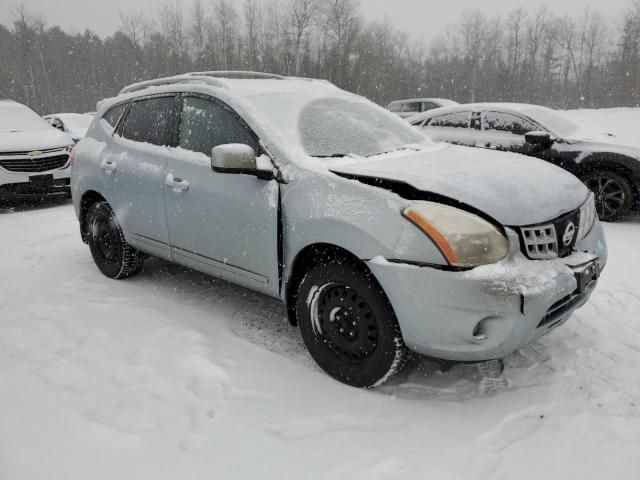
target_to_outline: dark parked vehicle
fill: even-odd
[[[417,115],[408,119],[412,125],[422,128],[431,139],[462,145],[515,152],[549,161],[569,171],[581,179],[595,194],[598,214],[602,220],[617,220],[638,206],[640,198],[640,149],[615,143],[615,136],[610,134],[590,135],[555,111],[544,107],[522,104],[493,103],[489,104],[470,104],[437,109]]]

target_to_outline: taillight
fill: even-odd
[[[74,165],[77,148],[77,145],[74,145],[71,149],[69,153],[69,165],[70,167]]]

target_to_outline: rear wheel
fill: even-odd
[[[112,209],[107,202],[98,202],[91,206],[87,215],[88,237],[88,242],[93,259],[102,273],[109,278],[118,279],[128,278],[140,272],[144,262],[144,255],[127,244],[124,235]]]
[[[382,384],[402,369],[409,357],[409,352],[403,342],[399,326],[387,297],[373,276],[363,268],[347,263],[334,262],[315,266],[303,277],[297,296],[296,315],[303,339],[310,354],[322,369],[334,378],[346,384],[358,387],[372,387]]]
[[[614,221],[622,217],[628,213],[632,207],[634,194],[633,189],[629,181],[613,171],[602,171],[595,171],[587,174],[582,177],[583,181],[590,190],[594,193],[597,212],[601,220],[606,221]]]

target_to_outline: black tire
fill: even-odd
[[[362,267],[348,262],[333,262],[314,266],[303,278],[299,286],[296,302],[296,316],[303,340],[312,357],[324,371],[337,380],[351,386],[366,388],[377,386],[385,382],[402,370],[410,356],[409,352],[404,343],[396,317],[384,291],[372,275]]]
[[[634,200],[634,191],[630,182],[622,176],[614,172],[607,170],[597,170],[580,177],[585,184],[595,195],[596,208],[599,218],[603,221],[615,221],[628,214],[633,206]]]
[[[129,246],[126,241],[124,235],[113,211],[106,201],[94,203],[89,209],[87,219],[88,244],[94,261],[101,272],[106,276],[113,279],[124,279],[138,274],[142,268],[145,258],[144,254]]]

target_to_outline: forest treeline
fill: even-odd
[[[322,78],[383,104],[393,99],[425,96],[450,98],[459,101],[512,101],[536,103],[561,108],[629,106],[640,105],[640,2],[631,0],[627,9],[612,16],[588,7],[569,16],[558,16],[547,8],[514,10],[498,16],[487,16],[479,9],[462,12],[458,23],[445,27],[426,44],[386,22],[366,21],[359,0],[194,0],[187,8],[170,1],[152,12],[121,12],[119,30],[104,39],[88,30],[81,34],[69,34],[19,5],[12,8],[12,24],[0,26],[0,98],[10,98],[27,104],[41,113],[94,110],[97,100],[114,95],[131,82],[189,71],[241,69]]]

